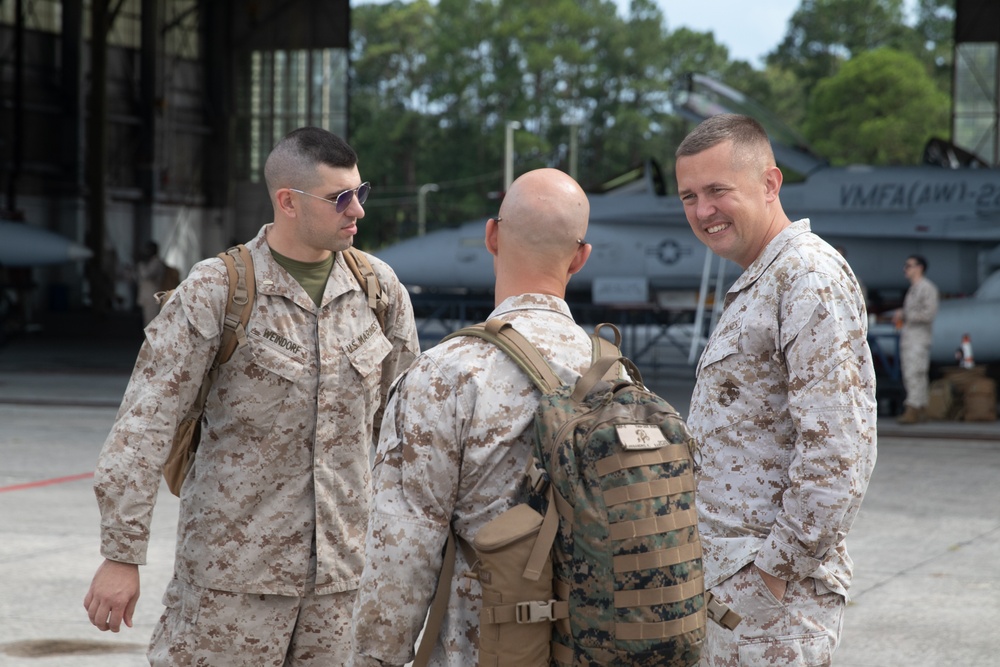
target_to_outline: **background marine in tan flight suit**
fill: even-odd
[[[897,420],[900,425],[921,422],[927,420],[928,386],[933,322],[937,314],[939,299],[938,289],[925,275],[927,268],[926,259],[919,255],[910,255],[904,263],[904,272],[911,285],[905,294],[902,307],[895,312],[894,320],[900,331],[900,360],[902,377],[906,394],[903,413]]]

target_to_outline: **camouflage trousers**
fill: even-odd
[[[910,326],[904,329],[900,341],[900,359],[902,379],[906,393],[904,404],[916,408],[926,407],[929,399],[928,392],[930,357],[930,349],[932,341],[932,332],[925,327]]]
[[[811,578],[796,582],[789,582],[783,600],[777,601],[751,563],[734,575],[713,588],[712,592],[743,618],[740,624],[733,632],[713,622],[707,623],[707,632],[701,655],[700,667],[820,667],[832,664],[832,656],[839,643],[843,624],[845,601],[842,595],[831,592]]]
[[[169,584],[163,600],[166,608],[153,634],[147,654],[151,667],[202,665],[208,667],[264,666],[285,667],[344,665],[348,663],[351,653],[351,620],[356,591],[323,595],[308,594],[303,597],[233,593],[202,588],[181,582],[175,578]]]

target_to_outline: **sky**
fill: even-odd
[[[776,47],[784,38],[790,17],[801,4],[801,0],[761,0],[757,1],[739,0],[658,0],[658,4],[665,15],[667,28],[671,32],[683,27],[700,32],[712,32],[716,42],[728,47],[731,59],[745,60],[757,69],[763,66],[762,58]],[[615,0],[619,6],[627,8],[629,0]]]
[[[762,58],[782,41],[785,35],[789,18],[801,4],[801,0],[656,0],[666,16],[667,29],[671,31],[684,27],[701,32],[713,31],[716,42],[726,45],[730,52],[730,58],[744,60],[759,69],[763,66]],[[380,3],[388,0],[351,0],[352,5]],[[629,0],[614,0],[621,7],[627,9]]]

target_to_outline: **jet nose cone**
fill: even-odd
[[[43,228],[20,222],[0,222],[0,265],[15,267],[24,267],[57,264],[88,259],[93,256],[91,250],[71,239]]]

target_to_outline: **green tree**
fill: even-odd
[[[939,87],[950,94],[952,77],[954,46],[955,0],[918,0],[916,11],[917,20],[913,30],[917,36],[917,45],[921,56],[933,73]]]
[[[805,129],[810,94],[823,81],[835,76],[843,65],[872,50],[887,47],[909,54],[921,62],[941,93],[950,97],[951,89],[952,33],[955,0],[917,0],[915,6],[900,0],[804,0],[791,18],[785,40],[767,57],[767,67],[762,76],[748,76],[739,88],[753,97],[791,127]],[[898,102],[887,95],[880,104],[891,109]],[[903,10],[908,6],[913,11],[908,17]]]
[[[767,63],[794,72],[807,90],[822,79],[834,75],[843,63],[860,54],[882,46],[901,47],[911,38],[912,33],[904,23],[903,0],[802,0],[801,4],[791,17],[787,33],[783,41],[767,58]]]
[[[435,182],[440,188],[427,198],[428,229],[491,215],[502,188],[505,128],[511,120],[522,126],[515,134],[515,174],[543,165],[569,170],[571,137],[577,136],[577,178],[591,190],[655,157],[667,171],[673,167],[673,150],[690,127],[671,107],[672,93],[694,72],[710,75],[746,94],[796,130],[809,129],[808,137],[825,141],[831,127],[843,127],[835,112],[883,132],[889,141],[874,140],[875,129],[865,135],[870,146],[894,145],[896,137],[907,136],[909,149],[918,152],[933,114],[897,115],[901,83],[875,85],[862,96],[838,86],[844,63],[853,63],[869,50],[886,45],[910,54],[908,65],[923,62],[926,72],[935,72],[941,92],[950,90],[939,76],[949,50],[949,22],[954,0],[919,0],[914,27],[904,24],[903,0],[804,0],[790,22],[788,34],[761,72],[745,62],[733,61],[711,32],[668,29],[669,3],[665,14],[653,0],[632,0],[622,14],[612,0],[398,0],[382,5],[356,5],[352,11],[351,141],[359,150],[363,175],[377,185],[367,207],[370,218],[362,227],[360,244],[373,247],[412,234],[416,230],[417,193],[421,185]],[[862,159],[844,152],[851,141],[815,146],[839,160]],[[871,161],[913,161],[891,150]],[[828,90],[841,90],[839,101],[821,97]]]
[[[727,77],[726,81],[732,86],[750,97],[791,128],[801,128],[804,121],[808,99],[808,91],[793,71],[769,64],[763,71],[752,70],[731,79]]]
[[[428,0],[416,0],[408,3],[398,1],[383,5],[361,5],[352,10],[352,71],[350,113],[351,120],[350,141],[359,152],[359,167],[363,178],[372,181],[374,187],[366,209],[368,220],[359,227],[358,246],[373,247],[395,240],[399,234],[399,225],[416,203],[417,175],[423,171],[422,159],[426,154],[425,148],[434,140],[434,129],[421,104],[427,96],[427,71],[426,54],[433,46],[431,39],[435,22],[435,10]]]
[[[724,72],[729,65],[728,52],[709,35],[683,30],[669,34],[662,12],[652,0],[633,0],[623,17],[612,0],[453,0],[396,2],[384,5],[359,5],[353,10],[351,116],[353,141],[362,156],[365,171],[380,187],[373,191],[368,214],[379,217],[378,232],[364,231],[375,245],[409,233],[415,215],[417,190],[422,183],[435,182],[441,189],[428,198],[428,228],[486,216],[497,206],[496,195],[502,188],[505,128],[508,121],[518,121],[523,129],[515,133],[516,174],[541,165],[569,169],[571,133],[578,133],[578,179],[586,186],[599,184],[653,157],[670,156],[685,127],[670,108],[670,93],[677,80],[688,71]]]
[[[789,83],[785,73],[792,73],[799,82],[794,86],[780,85],[770,97],[765,85],[761,99],[781,117],[792,124],[800,122],[806,95],[820,80],[834,75],[845,62],[863,53],[882,47],[890,47],[917,57],[927,67],[941,91],[950,94],[955,6],[955,0],[917,0],[912,16],[913,24],[908,25],[905,0],[804,0],[791,18],[785,38],[767,57],[768,71],[773,82]]]
[[[913,55],[886,48],[855,56],[845,63],[837,74],[820,82],[811,96],[804,132],[813,146],[835,164],[861,163],[879,165],[903,165],[919,163],[925,142],[933,136],[947,136],[950,104],[947,96],[939,90],[921,62]]]

